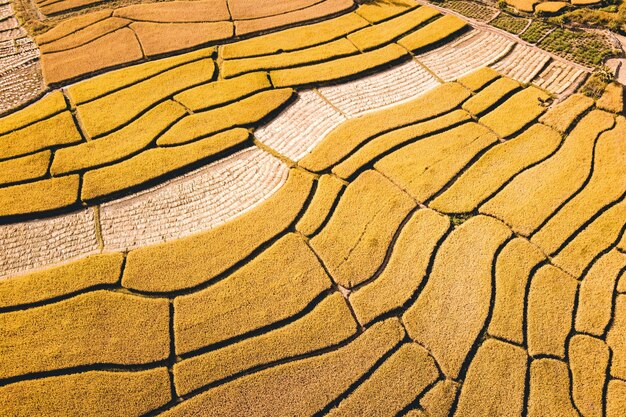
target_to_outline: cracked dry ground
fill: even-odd
[[[612,84],[597,101],[574,92],[586,70],[410,0],[354,7],[338,17],[119,69],[49,92],[44,98],[0,120],[0,416],[454,416],[626,417],[626,126],[621,89]]]

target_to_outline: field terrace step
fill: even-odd
[[[68,18],[56,27],[37,37],[37,41],[42,47],[42,58],[44,78],[48,84],[61,83],[110,68],[204,45],[307,21],[324,18],[348,11],[354,7],[353,0],[296,1],[277,5],[266,2],[260,5],[255,4],[254,17],[242,17],[249,15],[249,6],[235,6],[235,10],[229,10],[225,0],[205,0],[197,2],[180,1],[131,5]],[[50,5],[58,8],[69,1],[64,0]]]
[[[396,230],[402,221],[415,206],[415,202],[405,193],[375,170],[367,170],[347,187],[338,204],[327,223],[317,235],[311,239],[311,246],[321,259],[336,282],[346,288],[351,288],[369,279],[382,264],[388,247]]]
[[[100,250],[100,244],[95,231],[101,229],[103,248],[108,251],[126,250],[175,239],[212,229],[248,212],[269,198],[285,184],[288,172],[287,167],[275,158],[257,148],[249,148],[224,159],[143,192],[99,206],[99,224],[96,223],[92,209],[45,219],[0,226],[0,241],[5,249],[0,256],[0,277],[83,258]]]
[[[196,286],[217,276],[237,264],[257,250],[263,245],[280,235],[295,221],[312,191],[313,179],[311,175],[296,169],[291,169],[285,185],[255,208],[216,228],[172,241],[135,249],[129,253],[122,281],[125,287],[141,291],[158,292],[175,291]]]
[[[458,39],[432,51],[417,55],[417,59],[436,75],[445,81],[452,81],[481,67],[490,65],[506,55],[513,46],[514,42],[500,35],[487,31],[474,29],[467,34]]]
[[[4,113],[22,105],[34,99],[42,94],[45,88],[39,58],[40,52],[33,40],[21,26],[18,20],[14,17],[15,13],[12,4],[3,4],[0,14],[0,114]]]
[[[413,60],[403,64],[351,82],[319,88],[319,93],[343,114],[350,118],[358,117],[369,111],[376,110],[399,103],[408,99],[422,94],[436,87],[440,84],[433,76],[415,61]]]
[[[562,95],[575,88],[582,78],[586,75],[586,71],[570,64],[559,60],[554,60],[541,72],[540,72],[532,82],[536,85],[556,95]]]
[[[142,415],[157,409],[171,400],[170,382],[167,367],[160,367],[152,369],[137,371],[103,371],[97,370],[74,374],[48,377],[43,379],[17,382],[0,388],[0,407],[25,415],[31,414],[44,415],[56,412],[68,415],[80,409],[83,416],[95,417],[105,415],[115,415],[122,407],[127,415]],[[47,392],[51,395],[34,401],[32,392]],[[83,395],[87,391],[91,395]]]
[[[594,150],[599,134],[612,128],[615,122],[611,114],[596,110],[586,115],[577,125],[554,155],[518,175],[492,198],[481,207],[480,211],[500,218],[520,234],[529,235],[545,222],[552,213],[585,183],[592,167]]]
[[[174,376],[178,395],[184,395],[197,389],[259,366],[300,355],[310,353],[333,346],[356,334],[357,326],[344,299],[340,293],[334,293],[315,305],[312,311],[280,328],[274,329],[255,337],[250,337],[222,348],[186,358],[174,365]]]
[[[148,298],[108,291],[101,290],[85,293],[69,299],[23,311],[8,312],[0,315],[4,340],[13,341],[5,345],[0,367],[0,378],[4,379],[26,374],[58,370],[96,363],[136,365],[160,361],[166,358],[169,352],[169,309],[167,299]],[[66,326],[67,321],[71,321],[73,326]]]
[[[561,245],[590,219],[605,207],[618,200],[626,193],[626,183],[622,174],[626,171],[626,144],[623,139],[626,135],[626,121],[625,117],[619,117],[615,128],[601,134],[594,149],[593,166],[584,188],[561,208],[532,236],[531,241],[541,247],[547,253],[554,253]]]
[[[320,141],[313,151],[300,160],[299,164],[307,169],[317,172],[327,169],[339,162],[373,138],[381,134],[445,114],[455,109],[470,96],[469,91],[457,83],[446,83],[421,95],[402,102],[396,105],[368,113],[358,118],[350,119],[333,130]]]
[[[409,144],[391,153],[375,163],[374,167],[417,200],[421,202],[426,202],[438,192],[478,155],[496,143],[498,138],[485,127],[473,122],[469,122]]]
[[[529,84],[542,69],[543,69],[550,59],[550,55],[536,48],[528,47],[520,44],[516,44],[512,51],[504,58],[492,66],[495,70],[516,80],[524,84]]]
[[[25,222],[4,225],[0,225],[0,239],[3,249],[0,253],[0,276],[4,277],[28,270],[59,263],[98,252],[98,245],[93,209],[87,209],[78,212],[50,218]]]
[[[338,398],[352,386],[364,378],[375,365],[398,345],[405,338],[405,332],[398,319],[392,318],[374,325],[349,343],[329,352],[283,364],[254,373],[245,378],[237,379],[214,389],[203,392],[181,403],[163,414],[168,417],[181,417],[197,415],[200,411],[208,416],[241,415],[256,417],[271,415],[313,415],[324,410],[334,399]]]
[[[251,210],[275,193],[286,181],[288,173],[287,167],[274,157],[254,147],[239,152],[178,178],[125,198],[104,204],[100,208],[100,220],[105,250],[127,250],[160,242],[172,240],[217,227]]]
[[[494,291],[492,287],[492,268],[496,251],[511,235],[510,230],[503,224],[494,219],[483,216],[476,216],[455,229],[442,244],[436,255],[429,278],[420,295],[403,315],[403,321],[411,338],[429,349],[445,375],[450,378],[456,379],[466,358],[484,326],[489,314],[491,297]],[[453,303],[456,307],[453,311],[448,310],[443,304]],[[462,301],[472,299],[472,304]]]

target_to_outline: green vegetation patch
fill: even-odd
[[[496,9],[475,2],[458,0],[452,0],[450,1],[446,1],[442,3],[443,7],[453,10],[467,17],[483,21],[487,21],[491,19],[496,14]]]
[[[614,49],[608,39],[601,35],[579,30],[573,30],[561,28],[557,28],[538,44],[541,48],[567,59],[586,65],[598,65],[602,63],[604,58],[609,56],[615,53]]]
[[[534,20],[531,24],[520,36],[520,38],[528,42],[533,44],[538,42],[547,35],[550,31],[554,29],[554,26],[551,25],[539,20]]]
[[[490,22],[490,24],[498,28],[502,29],[506,31],[515,34],[520,34],[529,23],[529,19],[518,17],[513,16],[505,14],[500,14],[497,18]]]

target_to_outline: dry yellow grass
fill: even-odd
[[[68,294],[103,284],[113,284],[120,279],[123,255],[118,253],[107,254],[90,256],[80,260],[23,275],[16,276],[0,281],[0,307],[7,307],[36,302]]]
[[[545,161],[520,174],[497,194],[480,208],[481,212],[490,214],[502,219],[520,233],[526,235],[531,233],[567,198],[581,186],[588,175],[591,165],[592,151],[597,137],[600,132],[613,127],[614,119],[610,114],[599,111],[593,111],[584,117],[565,140],[558,152]]]
[[[401,47],[395,44],[392,44],[361,54],[341,58],[327,62],[298,67],[275,70],[270,72],[270,77],[274,86],[279,87],[298,86],[321,83],[345,78],[350,76],[354,76],[381,66],[395,62],[402,58],[407,56],[407,52]]]
[[[408,221],[400,233],[391,253],[388,263],[380,275],[373,281],[351,293],[349,298],[360,323],[367,324],[379,316],[402,306],[411,298],[420,285],[425,276],[429,262],[436,245],[450,226],[450,222],[448,218],[431,210],[425,209],[416,211]]]
[[[556,255],[553,259],[555,264],[561,267],[575,276],[579,276],[596,255],[615,242],[619,235],[620,231],[624,224],[624,218],[626,218],[626,201],[622,199],[619,203],[610,208],[602,214],[583,230]]]
[[[185,145],[174,147],[149,149],[129,159],[124,160],[118,163],[93,170],[87,171],[83,176],[83,184],[81,194],[83,200],[88,201],[100,198],[154,181],[166,175],[194,164],[212,156],[241,144],[249,139],[249,133],[246,129],[237,128]]]
[[[4,184],[37,179],[43,177],[47,172],[51,157],[51,153],[48,149],[34,154],[7,160],[0,162],[0,184]]]
[[[146,57],[153,57],[168,53],[172,53],[205,45],[209,42],[224,41],[232,38],[234,30],[234,24],[230,22],[194,22],[172,23],[148,22],[140,21],[131,23],[130,27],[136,34],[141,43],[142,51]]]
[[[568,367],[566,363],[555,359],[546,358],[533,360],[530,367],[530,388],[528,402],[528,417],[550,416],[571,417],[579,417],[580,415],[572,403],[570,394],[571,384]]]
[[[44,80],[46,84],[51,85],[67,82],[78,77],[119,66],[126,65],[141,60],[144,56],[138,40],[133,30],[127,27],[107,34],[86,44],[68,50],[42,55],[41,60]]]
[[[407,343],[402,346],[378,368],[374,372],[371,376],[360,385],[346,398],[327,414],[332,417],[366,415],[372,417],[397,415],[428,387],[438,379],[439,372],[434,361],[427,350],[414,343]]]
[[[355,13],[372,23],[377,23],[404,12],[417,6],[419,4],[413,0],[377,0],[361,4]]]
[[[505,97],[522,86],[516,81],[507,77],[503,77],[495,81],[465,102],[462,107],[470,113],[476,116],[480,116]]]
[[[576,6],[585,6],[598,5],[602,3],[602,1],[600,0],[571,0],[571,3]]]
[[[610,375],[616,378],[625,379],[626,377],[626,295],[618,295],[615,300],[614,320],[605,340],[611,349],[612,353],[612,357],[610,371]]]
[[[244,415],[250,417],[300,415],[313,415],[323,409],[329,402],[338,397],[360,378],[367,373],[382,356],[396,346],[406,336],[398,320],[394,318],[375,325],[349,344],[338,349],[321,355],[290,362],[255,373],[207,391],[180,404],[163,414],[164,417],[189,417],[201,414],[206,417],[219,416],[235,416]]]
[[[568,353],[569,363],[572,375],[572,397],[577,409],[585,416],[598,417],[603,417],[604,399],[604,392],[609,361],[610,352],[608,347],[604,341],[587,335],[580,335],[576,334],[570,339]]]
[[[358,118],[346,121],[332,131],[315,147],[312,152],[299,161],[300,165],[311,171],[323,171],[347,156],[355,149],[373,137],[390,130],[399,128],[446,113],[458,106],[470,96],[469,92],[459,84],[453,83],[447,83],[417,98],[390,108],[370,113]]]
[[[20,215],[33,214],[65,208],[77,202],[78,198],[79,184],[79,175],[72,175],[63,177],[40,180],[35,182],[16,185],[3,188],[0,188],[0,217]]]
[[[427,6],[423,6],[400,16],[376,25],[370,26],[350,34],[347,36],[348,40],[358,47],[362,51],[373,49],[393,41],[408,32],[413,30],[422,24],[436,16],[441,14],[433,8]]]
[[[223,76],[227,78],[254,71],[265,70],[272,70],[292,67],[326,61],[358,53],[359,51],[351,42],[344,38],[343,38],[323,44],[300,50],[267,55],[229,60],[225,60],[221,65],[221,72]]]
[[[264,91],[229,105],[200,113],[195,113],[183,119],[178,122],[157,139],[157,145],[180,145],[230,128],[252,125],[258,123],[283,106],[292,99],[295,93],[293,89],[278,89]]]
[[[366,143],[355,152],[337,165],[331,171],[342,178],[348,179],[364,166],[372,161],[378,156],[402,144],[430,134],[435,131],[439,131],[457,124],[471,120],[470,114],[462,110],[456,110],[436,118],[420,123],[397,129],[379,136]]]
[[[276,192],[260,205],[231,221],[207,232],[198,234],[161,244],[133,250],[128,255],[122,282],[123,286],[144,291],[172,291],[191,287],[214,277],[243,259],[260,246],[283,231],[295,220],[310,192],[312,185],[312,176],[294,168],[290,172],[286,183]]]
[[[486,339],[479,348],[470,365],[461,390],[455,416],[464,417],[482,417],[523,415],[526,376],[527,372],[527,353],[523,348],[494,339]]]
[[[339,343],[356,333],[357,326],[342,295],[335,293],[320,302],[311,312],[294,322],[265,334],[249,338],[235,344],[178,362],[174,366],[175,385],[179,395],[183,395],[203,386],[246,370],[278,360],[312,352]]]
[[[615,379],[608,380],[606,399],[606,417],[623,417],[623,410],[626,409],[626,382]]]
[[[445,375],[451,378],[456,378],[466,357],[484,325],[489,311],[493,289],[491,285],[491,271],[495,252],[512,233],[507,227],[494,219],[483,216],[476,216],[467,221],[452,232],[439,248],[429,279],[416,301],[404,314],[403,321],[411,338],[429,349]]]
[[[540,117],[539,121],[555,129],[560,132],[564,132],[568,130],[573,123],[585,112],[594,105],[594,100],[581,94],[574,94],[556,105]]]
[[[106,291],[94,291],[73,298],[44,306],[0,315],[0,347],[3,353],[0,363],[0,377],[2,378],[96,363],[131,364],[143,364],[165,359],[169,353],[169,335],[168,331],[169,313],[168,301],[164,299],[146,298]]]
[[[77,129],[69,110],[33,124],[28,125],[22,128],[0,136],[0,159],[9,158],[35,152],[47,148],[60,145],[67,145],[77,143],[83,140]]]
[[[450,379],[445,379],[436,383],[430,390],[425,393],[419,401],[420,406],[424,409],[425,414],[411,417],[448,417],[450,413],[457,396],[460,384]]]
[[[518,132],[534,120],[540,116],[545,109],[541,103],[549,98],[549,94],[535,87],[529,87],[514,95],[494,110],[480,118],[480,122],[484,124],[497,133],[500,137],[505,138]]]
[[[475,123],[471,122],[438,134],[430,136],[408,145],[376,162],[375,168],[391,179],[410,194],[420,201],[426,201],[448,183],[476,154],[497,141],[496,136],[483,127]]]
[[[131,22],[130,20],[116,17],[111,17],[72,33],[71,36],[66,37],[41,45],[40,46],[40,50],[43,54],[62,51],[75,48],[75,47],[83,45],[99,38],[109,33],[113,32],[129,25]]]
[[[596,104],[598,108],[609,111],[613,113],[624,113],[624,86],[616,82],[612,83],[608,84],[604,92],[601,97],[597,100]]]
[[[174,96],[174,100],[178,101],[188,108],[196,112],[230,102],[235,101],[254,93],[271,88],[267,73],[259,72],[255,72],[231,79],[218,81],[205,84],[184,91]]]
[[[500,77],[500,75],[497,71],[489,67],[485,67],[474,71],[469,74],[462,77],[457,80],[457,82],[475,92],[481,89],[486,85],[496,79]]]
[[[419,51],[425,48],[436,44],[458,33],[467,27],[467,22],[453,15],[446,15],[441,18],[400,39],[397,44],[413,52]]]
[[[125,127],[99,139],[78,144],[78,145],[59,149],[55,152],[50,171],[53,176],[74,172],[81,171],[119,161],[148,147],[160,133],[177,120],[186,114],[185,108],[174,101],[169,100],[156,106]]]
[[[443,193],[430,203],[430,207],[447,213],[462,213],[475,211],[478,205],[516,174],[532,164],[546,157],[558,147],[562,140],[561,136],[555,131],[540,124],[535,124],[516,137],[496,146],[488,151],[466,171]]]
[[[37,44],[42,45],[64,37],[73,33],[81,29],[104,19],[112,15],[112,10],[108,9],[102,10],[74,17],[74,18],[64,20],[60,22],[55,26],[41,35],[36,36],[35,41],[36,39]]]
[[[142,112],[162,99],[195,85],[211,80],[215,72],[215,63],[209,59],[203,59],[198,61],[183,65],[157,75],[146,80],[110,94],[98,99],[78,106],[78,113],[85,131],[92,137],[100,136],[131,120]]]
[[[263,32],[272,29],[292,25],[303,22],[322,19],[335,14],[348,11],[354,7],[354,2],[351,0],[327,0],[323,1],[309,0],[299,0],[308,2],[310,6],[296,10],[290,8],[294,6],[288,6],[291,12],[284,8],[282,9],[285,13],[253,19],[238,20],[235,25],[236,31],[236,35],[245,35],[253,33]],[[287,4],[283,2],[275,3],[276,4]],[[293,5],[293,0],[287,3]],[[251,4],[248,0],[245,3]],[[257,3],[253,3],[255,8]]]
[[[162,367],[149,370],[126,372],[93,371],[20,382],[0,387],[0,409],[12,416],[26,416],[79,415],[85,417],[138,417],[162,406],[171,400],[170,387],[167,368]]]
[[[496,261],[495,280],[495,291],[494,306],[491,319],[488,328],[488,333],[493,336],[522,345],[525,341],[524,328],[524,321],[526,302],[526,289],[533,268],[545,259],[543,253],[523,238],[516,238],[508,243],[500,253]]]
[[[565,357],[566,340],[572,327],[572,318],[578,282],[552,265],[545,265],[539,269],[531,279],[530,289],[528,297],[527,338],[529,355],[550,355],[561,358]]]
[[[272,54],[283,51],[292,51],[322,44],[341,37],[348,33],[367,26],[368,22],[353,12],[342,16],[322,22],[293,28],[225,45],[221,47],[220,54],[224,59],[230,59]]]
[[[311,302],[323,292],[330,288],[331,282],[317,258],[299,234],[287,234],[260,255],[225,279],[201,291],[178,297],[174,301],[174,325],[176,349],[177,354],[182,354],[257,330],[298,314]]]
[[[585,188],[556,213],[532,238],[532,242],[542,247],[546,253],[554,253],[562,244],[571,235],[595,214],[608,204],[618,199],[626,190],[626,181],[624,175],[626,169],[626,119],[620,116],[614,129],[601,134],[596,145],[593,163],[593,173]]]
[[[313,235],[321,226],[329,214],[333,205],[344,186],[342,182],[332,175],[323,175],[318,179],[317,188],[310,204],[305,213],[296,225],[296,229],[303,234],[307,236]]]
[[[350,288],[370,278],[382,264],[388,247],[398,226],[415,205],[411,198],[376,171],[370,170],[362,174],[348,186],[326,226],[310,242],[312,247],[322,260],[335,281],[344,287]]]
[[[551,14],[559,12],[567,7],[568,7],[569,3],[561,1],[544,1],[537,4],[534,9],[536,13],[541,12]]]
[[[24,109],[11,114],[0,119],[0,134],[4,134],[24,127],[25,126],[50,117],[66,109],[67,107],[63,94],[59,91],[54,91],[36,102],[28,106]]]
[[[82,82],[77,83],[68,87],[67,92],[75,104],[80,104],[94,99],[100,97],[109,93],[142,81],[171,69],[187,63],[210,57],[215,53],[215,48],[207,48],[201,50],[178,56],[137,65],[106,73]]]
[[[533,13],[534,5],[540,2],[540,0],[505,0],[507,4],[520,11]]]

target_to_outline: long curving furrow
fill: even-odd
[[[452,81],[481,67],[490,65],[506,55],[515,44],[506,38],[492,32],[473,29],[470,33],[457,40],[432,51],[417,56],[419,60],[439,77],[445,81]]]

